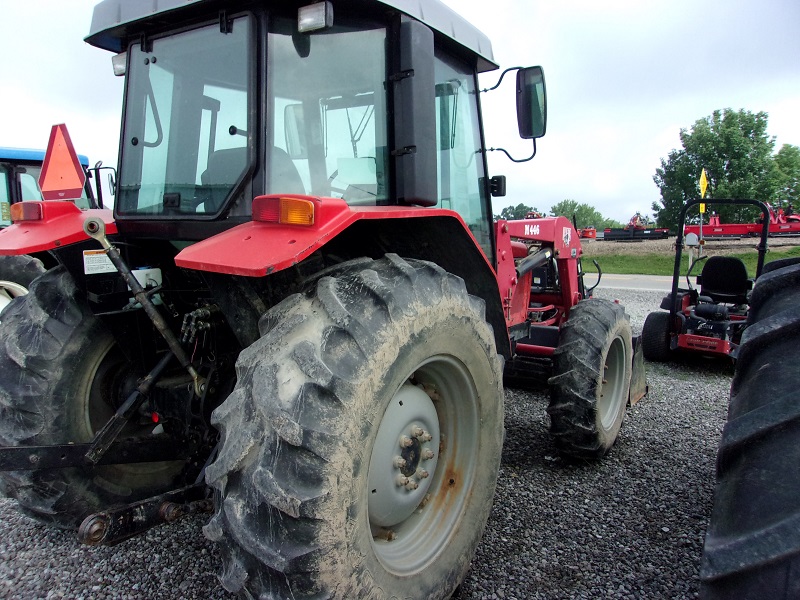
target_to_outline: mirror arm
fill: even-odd
[[[502,72],[498,81],[493,87],[480,90],[481,93],[492,91],[496,89],[500,86],[505,75],[511,71],[517,71],[524,68],[519,66],[518,66],[516,67],[509,68]]]
[[[508,158],[510,160],[515,163],[520,163],[527,162],[531,160],[535,157],[537,151],[536,140],[534,137],[533,142],[533,152],[531,156],[527,158],[521,159],[516,159],[511,156],[508,151],[503,148],[488,148],[487,151],[500,151],[504,153]]]

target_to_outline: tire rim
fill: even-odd
[[[451,356],[435,356],[418,366],[411,381],[417,385],[403,384],[395,394],[382,417],[371,454],[368,480],[367,501],[374,553],[386,569],[398,575],[408,575],[422,570],[442,552],[457,529],[475,484],[479,447],[478,391],[466,366]]]
[[[0,312],[15,298],[29,293],[26,287],[16,283],[8,281],[0,281]]]
[[[627,401],[625,376],[627,361],[627,357],[624,343],[621,337],[615,337],[610,346],[604,362],[604,370],[598,392],[597,409],[600,415],[602,427],[607,431],[614,426],[623,403]]]

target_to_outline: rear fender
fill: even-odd
[[[179,267],[209,272],[254,277],[262,277],[290,268],[308,258],[317,250],[333,248],[332,252],[343,260],[365,256],[377,257],[386,253],[395,253],[405,258],[428,260],[463,279],[469,293],[486,301],[486,319],[494,328],[498,352],[510,357],[510,345],[495,273],[472,233],[457,212],[441,209],[398,206],[362,207],[349,206],[340,199],[303,197],[315,202],[315,223],[310,226],[297,226],[253,221],[237,226],[182,250],[174,260]]]
[[[474,248],[479,247],[459,214],[449,210],[413,207],[387,206],[351,207],[341,199],[296,196],[314,203],[315,211],[314,224],[306,226],[251,221],[232,228],[195,244],[183,250],[176,256],[175,261],[179,267],[203,271],[250,277],[262,277],[288,268],[298,264],[357,223],[364,221],[375,221],[374,228],[381,227],[377,222],[436,217],[446,217],[458,221],[462,229],[472,240]]]
[[[88,240],[88,236],[82,228],[86,219],[93,217],[102,219],[105,224],[107,234],[116,234],[117,230],[111,209],[99,209],[81,210],[71,201],[25,201],[27,212],[42,215],[39,219],[33,220],[17,221],[7,228],[0,230],[0,255],[18,255],[38,253],[60,248]]]

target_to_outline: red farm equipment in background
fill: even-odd
[[[794,213],[793,205],[788,204],[787,209],[780,208],[776,211],[770,204],[764,203],[764,208],[760,218],[755,223],[721,223],[719,214],[713,213],[709,216],[709,223],[702,226],[698,224],[685,225],[685,234],[693,233],[705,239],[756,237],[761,234],[762,226],[766,222],[768,226],[768,236],[795,236],[800,235],[800,215]]]
[[[617,228],[605,228],[603,239],[607,241],[637,241],[657,239],[666,239],[669,235],[669,228],[657,228],[655,224],[637,212],[631,218],[625,227],[621,229]]]

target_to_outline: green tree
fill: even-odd
[[[683,149],[671,151],[666,161],[662,159],[653,179],[661,192],[661,201],[653,204],[659,226],[676,227],[680,210],[686,201],[700,196],[699,181],[701,170],[705,168],[708,180],[707,198],[751,198],[768,202],[775,202],[780,178],[772,154],[776,140],[767,134],[768,115],[763,112],[754,113],[744,110],[716,110],[708,117],[696,121],[691,130],[681,129],[680,136]],[[741,222],[757,217],[758,210],[746,207],[724,207],[717,210],[724,222]]]
[[[778,196],[776,204],[785,209],[788,204],[792,204],[795,211],[800,210],[800,148],[789,144],[784,144],[775,156],[776,173],[778,180]]]
[[[499,219],[508,220],[517,220],[524,219],[529,212],[541,212],[537,209],[520,203],[520,204],[503,208],[500,214],[495,216],[495,220]]]
[[[589,204],[581,203],[571,199],[565,199],[551,207],[550,212],[551,216],[563,216],[572,221],[574,215],[578,228],[584,228],[589,226],[593,226],[600,230],[609,227],[622,227],[622,224],[612,219],[604,218],[602,214]]]
[[[590,226],[601,227],[604,220],[602,215],[590,205],[569,199],[565,199],[551,207],[550,212],[551,216],[563,216],[572,221],[574,215],[578,229]]]

